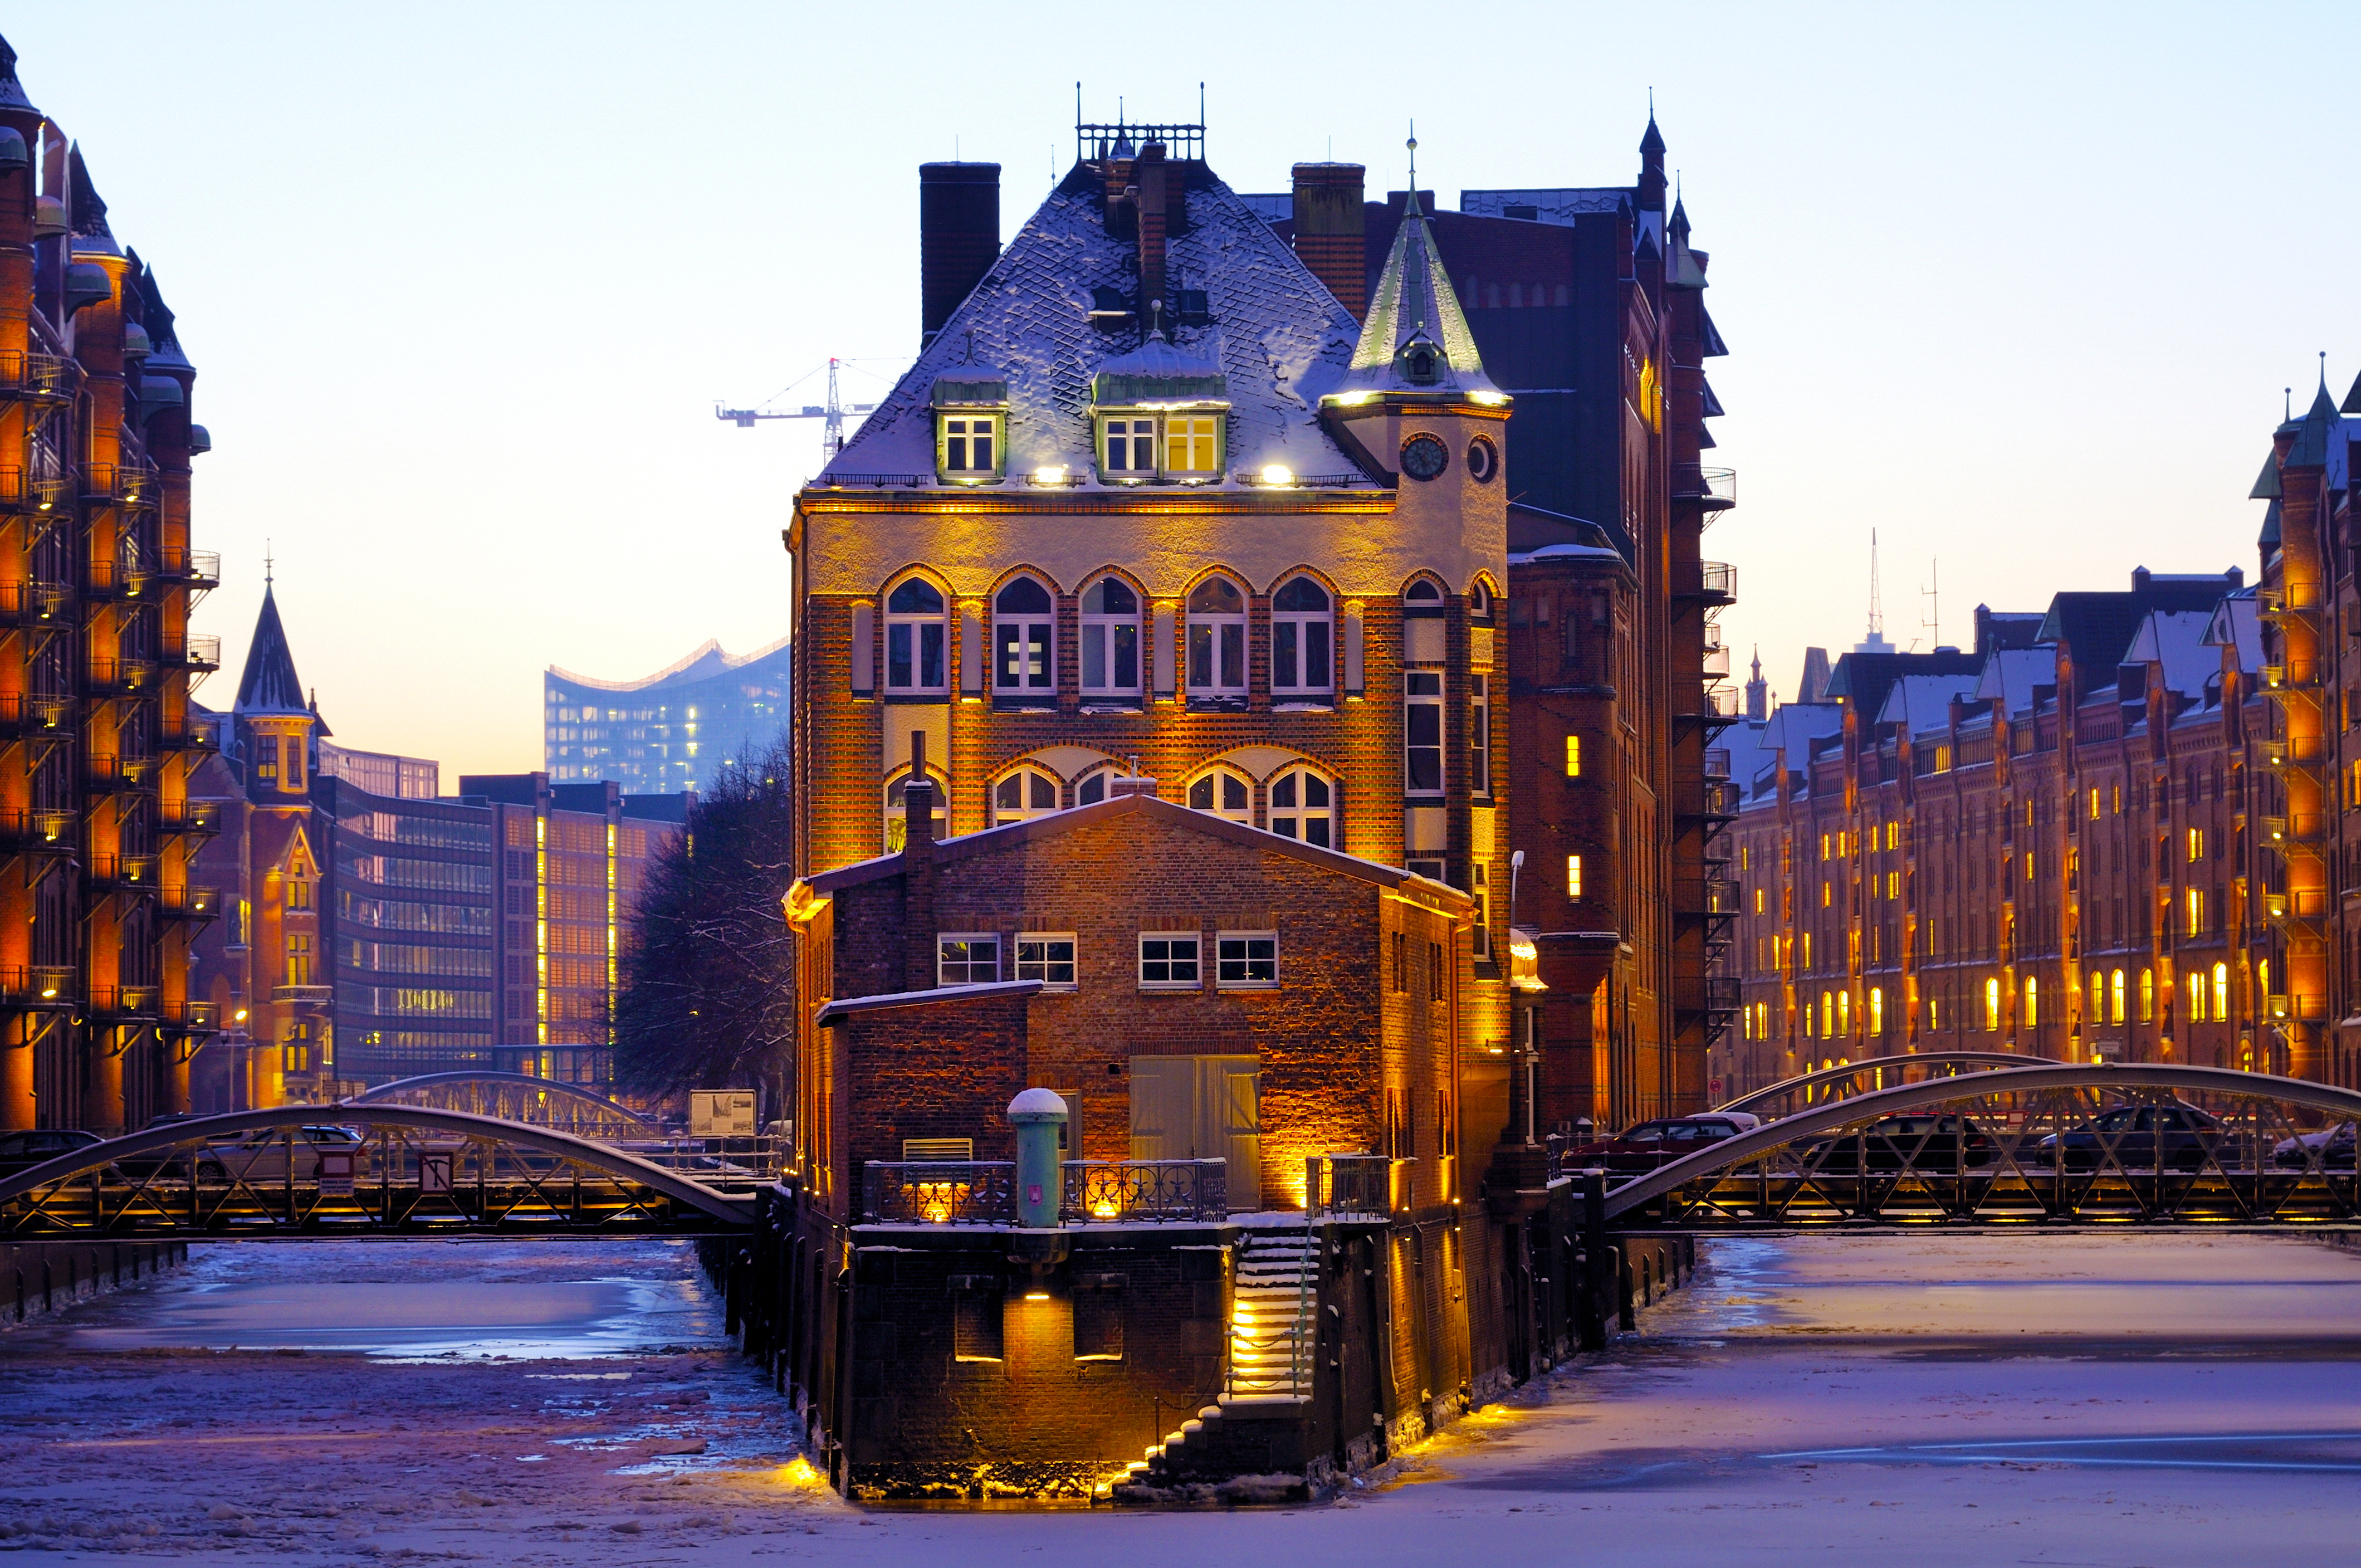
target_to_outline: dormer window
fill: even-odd
[[[1156,477],[1157,433],[1153,417],[1124,417],[1102,419],[1102,466],[1104,474],[1110,479],[1148,479]]]
[[[1171,477],[1217,477],[1222,469],[1220,433],[1223,422],[1219,416],[1209,414],[1173,414],[1166,416],[1165,470]]]
[[[998,414],[939,413],[939,467],[944,479],[975,481],[997,478],[1000,450]]]

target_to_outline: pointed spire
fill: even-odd
[[[2357,376],[2356,380],[2340,407],[2339,412],[2348,414],[2361,414],[2361,376]]]
[[[0,38],[0,109],[15,109],[38,113],[24,92],[16,71],[17,54],[4,38]]]
[[[1415,154],[1418,145],[1412,122],[1410,135],[1406,142],[1409,157],[1409,193],[1405,210],[1408,216],[1422,216],[1419,203],[1415,162]]]
[[[2339,411],[2326,384],[2323,352],[2320,383],[2314,400],[2296,428],[2296,438],[2284,461],[2286,466],[2321,466],[2328,462],[2332,439],[2340,423]]]
[[[1430,223],[1417,201],[1413,134],[1408,144],[1412,152],[1411,192],[1379,280],[1370,301],[1347,376],[1335,395],[1356,403],[1375,393],[1456,394],[1485,403],[1506,404],[1508,400],[1485,373],[1477,345],[1436,247]]]
[[[1665,144],[1658,127],[1653,109],[1652,86],[1648,94],[1648,121],[1639,150],[1644,155],[1662,155],[1665,149]]]
[[[96,192],[90,179],[77,142],[69,151],[70,184],[69,226],[73,254],[121,255],[107,221],[107,204]]]
[[[271,582],[267,577],[265,597],[242,674],[234,714],[303,714],[308,712],[303,685],[296,673]]]
[[[2279,474],[2279,462],[2275,446],[2273,451],[2268,454],[2261,470],[2249,494],[2249,499],[2260,499],[2277,501],[2284,494]]]

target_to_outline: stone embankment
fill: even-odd
[[[187,1262],[187,1245],[180,1242],[32,1242],[0,1245],[0,1328],[53,1312],[82,1299],[105,1293],[128,1282]]]

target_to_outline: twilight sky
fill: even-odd
[[[726,426],[712,403],[757,403],[836,354],[849,400],[870,400],[917,345],[917,163],[958,154],[1002,161],[1004,238],[1071,161],[1075,78],[1091,117],[1192,118],[1203,79],[1212,165],[1237,190],[1283,190],[1293,160],[1331,156],[1367,163],[1372,192],[1401,187],[1405,121],[1419,121],[1422,184],[1437,189],[1628,182],[1652,85],[1733,356],[1711,367],[1741,505],[1708,535],[1708,554],[1737,564],[1742,601],[1724,617],[1740,662],[1759,642],[1775,690],[1791,693],[1804,644],[1847,647],[1864,631],[1870,530],[1881,539],[1888,637],[1927,647],[1930,561],[1940,558],[1942,641],[1965,641],[1974,604],[2038,609],[2057,588],[2119,586],[2131,569],[2253,571],[2259,504],[2244,499],[2290,382],[2308,399],[2323,349],[2339,399],[2361,366],[2348,94],[2361,13],[2348,5],[1878,6],[1209,4],[1140,15],[1068,5],[236,5],[47,6],[5,22],[29,96],[80,140],[119,235],[154,266],[200,374],[195,410],[217,444],[197,466],[197,544],[223,552],[226,583],[198,613],[229,661],[199,696],[226,705],[255,616],[268,540],[299,668],[345,744],[435,757],[454,774],[540,766],[539,672],[550,663],[611,679],[646,674],[710,637],[741,653],[786,633],[786,502],[818,458],[818,422]],[[783,402],[818,401],[817,376]]]

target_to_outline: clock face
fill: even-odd
[[[1466,451],[1466,459],[1469,474],[1479,483],[1488,483],[1497,474],[1499,467],[1498,451],[1490,441],[1479,435],[1471,441]]]
[[[1448,452],[1441,441],[1430,434],[1417,434],[1405,444],[1401,456],[1402,471],[1417,480],[1431,480],[1443,474],[1448,464]]]

